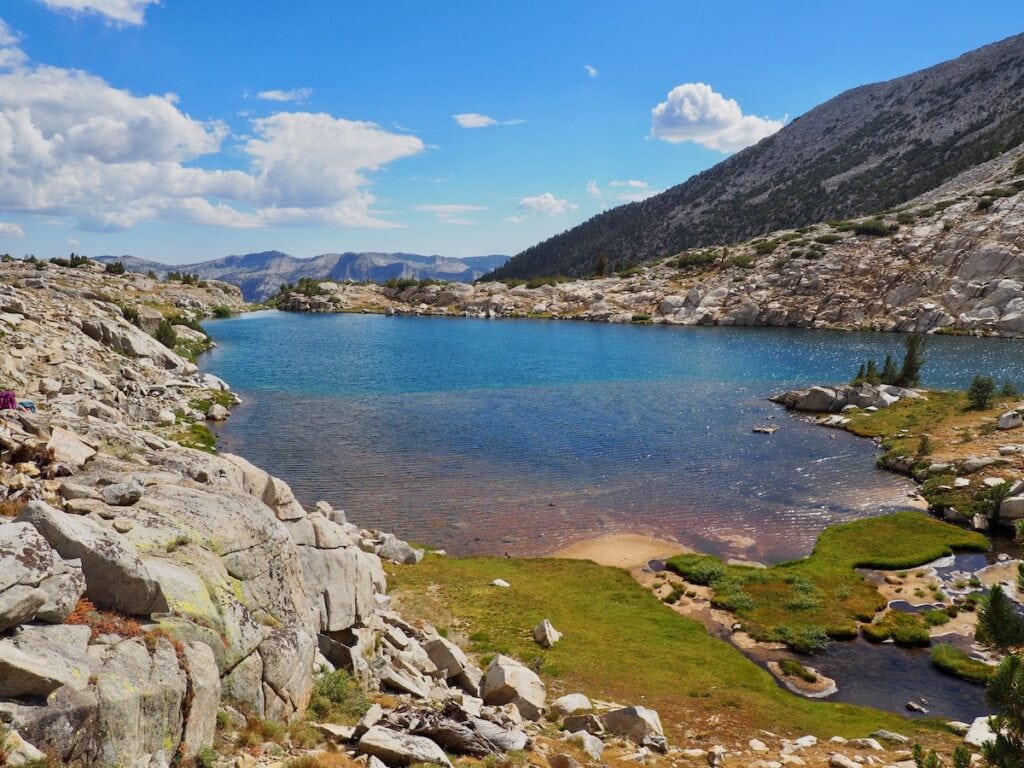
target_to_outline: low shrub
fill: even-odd
[[[538,277],[530,278],[525,284],[526,288],[533,289],[539,288],[543,286],[553,286],[569,280],[569,278],[559,275],[554,276]]]
[[[91,601],[85,598],[80,598],[73,611],[65,620],[65,624],[89,626],[93,640],[104,635],[114,635],[126,638],[134,638],[143,636],[142,628],[136,620],[111,611],[97,609]]]
[[[804,625],[800,626],[782,626],[777,628],[776,633],[778,641],[786,643],[790,647],[800,653],[809,654],[822,651],[828,647],[830,639],[824,628],[814,625]]]
[[[211,747],[204,747],[197,753],[193,759],[196,768],[215,768],[219,758],[218,753]]]
[[[946,610],[939,610],[929,610],[925,611],[921,614],[927,627],[941,626],[949,622],[951,617]]]
[[[332,722],[344,724],[354,724],[369,709],[369,703],[360,685],[345,670],[338,670],[334,672],[323,674],[316,679],[313,693],[308,709],[311,717],[321,722]]]
[[[666,564],[668,568],[690,583],[708,586],[724,576],[725,572],[725,565],[715,557],[703,555],[681,555],[670,559]]]
[[[276,721],[264,719],[251,714],[246,719],[246,725],[239,730],[236,739],[237,745],[244,748],[255,748],[267,742],[280,744],[284,739],[286,731],[284,724]]]
[[[166,347],[173,350],[177,343],[177,334],[174,329],[171,322],[165,318],[160,321],[154,336],[157,340]]]
[[[862,222],[856,223],[853,227],[853,231],[855,235],[877,237],[882,237],[890,235],[893,230],[890,225],[879,219],[869,219]]]
[[[718,260],[718,254],[713,251],[703,251],[699,252],[682,254],[678,256],[675,263],[678,269],[685,269],[710,265]]]
[[[973,380],[967,392],[968,399],[972,407],[977,410],[986,410],[993,395],[995,393],[996,387],[994,380],[990,376],[976,375]]]
[[[678,585],[673,585],[672,590],[662,598],[662,602],[668,604],[675,604],[680,600],[685,593],[684,589]]]
[[[930,636],[927,628],[921,620],[910,620],[911,614],[899,614],[901,618],[891,622],[891,636],[896,644],[907,646],[917,646],[930,644]],[[908,619],[902,619],[905,615]]]
[[[818,681],[818,676],[813,672],[809,670],[797,660],[784,658],[777,662],[784,675],[797,677],[809,683],[814,683]]]

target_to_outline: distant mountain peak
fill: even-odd
[[[463,282],[471,282],[506,262],[509,256],[491,255],[458,259],[436,255],[428,256],[404,253],[362,252],[327,253],[310,258],[299,258],[277,250],[233,255],[209,261],[180,265],[170,265],[129,256],[101,256],[96,259],[101,262],[120,261],[132,272],[152,271],[162,277],[172,270],[197,274],[203,279],[218,280],[239,285],[247,302],[259,302],[276,293],[281,284],[297,282],[301,278],[362,282],[366,280],[380,282],[396,277],[429,278]]]

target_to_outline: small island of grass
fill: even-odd
[[[749,634],[758,640],[784,643],[804,653],[823,649],[830,638],[851,638],[857,635],[858,623],[869,623],[887,603],[875,586],[864,578],[857,568],[897,569],[914,567],[961,550],[987,551],[989,541],[982,535],[934,519],[918,512],[904,512],[833,526],[822,532],[810,557],[765,568],[725,564],[710,555],[683,554],[667,560],[667,567],[689,582],[713,587],[712,604],[735,614]],[[921,642],[921,633],[908,627],[899,627],[898,634],[910,641]],[[910,621],[924,625],[924,619],[916,616]],[[927,643],[927,628],[922,639]]]

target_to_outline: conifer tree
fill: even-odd
[[[920,372],[925,362],[924,354],[925,344],[925,338],[922,334],[914,332],[905,339],[905,352],[900,371],[894,383],[902,387],[917,387],[920,379]]]
[[[989,764],[998,768],[1020,768],[1024,763],[1024,662],[1018,655],[1010,655],[1005,658],[988,684],[987,697],[989,704],[995,708],[998,714],[990,720],[990,726],[996,735],[995,740],[983,746],[983,754]]]
[[[866,376],[866,380],[873,384],[879,382],[879,377],[877,363],[873,358],[867,362]]]
[[[894,361],[891,354],[887,354],[885,358],[881,374],[881,380],[883,384],[895,384],[898,378],[898,372]]]
[[[1014,648],[1024,645],[1024,618],[1017,614],[1012,603],[999,584],[992,587],[988,597],[983,603],[978,612],[977,639],[983,643],[1005,653]]]

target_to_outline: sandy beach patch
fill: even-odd
[[[674,541],[636,534],[611,534],[571,544],[553,553],[552,557],[567,559],[579,559],[592,560],[598,564],[629,569],[644,565],[650,560],[663,558],[689,551],[686,547]]]

